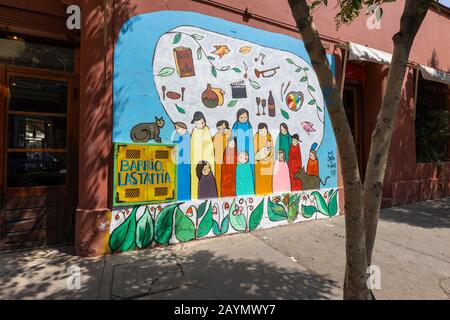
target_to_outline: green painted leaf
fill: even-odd
[[[219,226],[218,222],[215,220],[213,220],[213,229],[214,235],[218,236],[222,235],[222,233]]]
[[[337,193],[338,195],[338,190],[335,190],[330,196],[329,198],[328,205],[329,216],[332,217],[336,215],[338,211],[338,200]]]
[[[308,79],[309,78],[305,76],[301,78],[300,81],[301,82],[306,82]]]
[[[143,249],[149,247],[153,240],[155,231],[154,221],[149,211],[148,207],[147,207],[142,217],[138,220],[137,224],[136,235],[136,244],[138,248]]]
[[[270,221],[275,222],[285,220],[287,219],[287,214],[285,209],[282,205],[274,203],[269,199],[268,204],[268,214]]]
[[[215,77],[217,77],[217,71],[215,67],[213,65],[211,68],[212,75]]]
[[[315,92],[316,90],[313,86],[309,85],[308,84],[308,88],[312,91]]]
[[[288,220],[291,222],[295,221],[296,217],[297,218],[299,211],[300,195],[296,196],[290,197],[292,198],[290,199],[295,198],[295,200],[291,202],[288,212]]]
[[[182,37],[182,34],[181,33],[177,33],[174,38],[173,43],[174,44],[175,44],[179,43]]]
[[[156,219],[155,228],[155,240],[158,244],[163,245],[167,245],[172,235],[173,229],[173,223],[174,209],[179,205],[174,204],[166,207],[160,212]]]
[[[247,227],[247,223],[245,215],[242,213],[234,214],[233,212],[235,211],[236,205],[234,200],[230,208],[230,215],[229,213],[231,226],[237,231],[243,232],[246,231]]]
[[[228,231],[229,229],[230,219],[228,214],[222,221],[221,226],[221,230],[222,234],[226,234]]]
[[[286,60],[289,64],[294,65],[295,64],[293,60],[289,58],[286,59]]]
[[[322,107],[321,109],[318,105],[317,108],[320,112],[323,112]]]
[[[170,76],[174,73],[175,69],[170,67],[166,67],[162,69],[161,69],[158,74],[158,76],[162,77],[166,77]]]
[[[311,102],[310,100],[308,104],[310,105],[314,105],[316,102],[316,100],[311,100]]]
[[[302,67],[298,67],[295,72],[301,72],[303,70]]]
[[[316,207],[314,206],[308,206],[302,205],[302,215],[306,218],[311,218],[317,211]]]
[[[319,192],[315,191],[310,194],[316,199],[317,208],[319,212],[325,215],[329,216],[329,213],[328,206],[325,200],[321,194]]]
[[[193,34],[190,36],[196,40],[203,40],[204,38],[204,36],[197,34]]]
[[[283,116],[285,119],[289,119],[289,115],[288,112],[283,109],[281,109],[281,112]]]
[[[136,223],[136,213],[138,208],[137,206],[133,208],[131,213],[125,221],[118,227],[113,231],[110,237],[109,244],[110,248],[112,252],[120,251],[124,252],[135,249]]]
[[[303,68],[304,71],[308,71],[311,70],[307,67]]]
[[[177,104],[176,105],[177,111],[182,114],[185,114],[186,112],[184,109]]]
[[[210,231],[213,226],[212,207],[212,205],[210,205],[209,208],[205,214],[203,218],[198,227],[197,233],[197,237],[200,238],[205,237]]]
[[[253,80],[249,80],[251,85],[253,88],[258,90],[259,88],[260,90],[260,86],[259,83]]]
[[[199,205],[199,206],[197,210],[197,219],[201,219],[206,212],[207,201],[206,201]]]
[[[178,208],[176,209],[175,222],[175,235],[177,240],[181,242],[186,242],[195,239],[195,226],[193,222]]]
[[[252,231],[256,230],[260,223],[262,219],[264,206],[264,200],[262,200],[260,204],[254,209],[250,216],[249,223],[249,230]]]
[[[237,73],[241,73],[241,69],[236,67],[231,70],[235,71]]]
[[[208,55],[208,59],[212,61],[216,60],[215,59],[215,57],[209,56]]]
[[[220,67],[220,71],[226,71],[230,70],[230,66],[225,66],[221,68]]]
[[[233,100],[229,102],[228,107],[234,107],[238,102],[238,100]]]
[[[202,48],[198,48],[197,51],[197,56],[198,60],[201,60],[202,58],[202,53],[203,55]]]

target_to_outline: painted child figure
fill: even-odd
[[[236,196],[236,175],[237,161],[238,163],[237,157],[236,138],[230,137],[227,142],[227,146],[224,153],[223,158],[221,170],[221,185],[222,197],[232,197]]]
[[[309,159],[307,165],[307,172],[306,170],[307,175],[312,176],[319,176],[319,166],[316,148],[317,150],[317,145],[315,142],[311,147],[309,155]]]
[[[249,162],[249,157],[247,151],[241,151],[238,158],[239,162],[236,171],[236,176],[239,177],[236,181],[236,196],[249,195],[254,195],[253,174],[252,166]],[[250,180],[253,183],[249,183]]]
[[[178,172],[177,185],[177,190],[178,200],[190,200],[191,196],[191,187],[190,178],[191,180],[190,149],[191,139],[190,135],[187,131],[187,125],[181,122],[176,122],[174,127],[176,131],[172,140],[177,146],[177,168]]]
[[[211,167],[209,163],[205,161],[202,161],[197,164],[196,169],[196,173],[198,180],[198,199],[208,199],[217,198],[218,194],[215,179],[211,171]]]
[[[276,161],[275,160],[273,179],[273,193],[282,193],[291,191],[290,176],[289,168],[286,162],[285,153],[281,148],[278,152],[278,157]]]

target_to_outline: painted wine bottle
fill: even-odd
[[[276,115],[276,108],[274,98],[271,90],[269,93],[268,104],[268,109],[269,117],[275,117]]]

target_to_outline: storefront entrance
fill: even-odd
[[[72,73],[50,71],[12,66],[0,65],[0,155],[0,251],[69,243],[74,241],[74,216],[76,201],[74,195],[76,184],[75,134],[74,89],[74,79]]]

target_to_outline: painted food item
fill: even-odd
[[[304,100],[304,96],[302,92],[291,92],[287,95],[286,99],[286,103],[288,108],[293,111],[298,111],[302,107]]]
[[[225,92],[222,89],[218,88],[212,88],[211,84],[207,84],[207,89],[203,92],[202,97],[202,101],[205,106],[209,108],[215,108],[218,106],[222,106],[224,102],[224,96]]]

